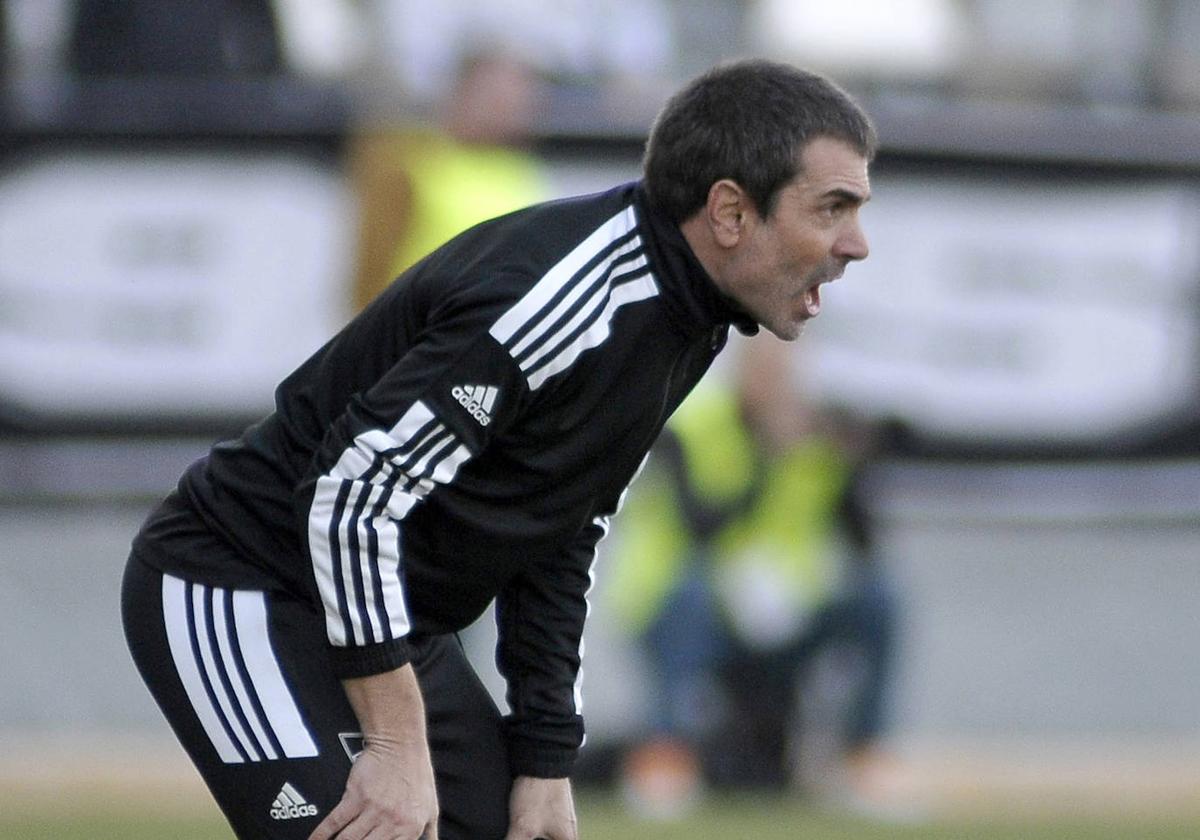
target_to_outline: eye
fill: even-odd
[[[820,206],[819,213],[823,218],[832,219],[836,218],[844,212],[847,206],[845,202],[839,201],[835,201]]]

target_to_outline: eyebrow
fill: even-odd
[[[822,198],[827,199],[832,198],[853,204],[861,205],[870,200],[870,194],[862,194],[843,188],[835,188],[823,194]]]

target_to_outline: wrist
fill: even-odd
[[[348,699],[358,719],[363,732],[364,750],[379,754],[398,752],[410,754],[415,748],[428,752],[424,704],[414,672],[410,664],[395,670],[365,677],[344,680],[343,685]]]

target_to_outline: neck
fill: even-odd
[[[713,282],[722,293],[726,294],[723,284],[723,268],[725,260],[724,252],[714,238],[711,230],[702,213],[697,213],[680,223],[680,231],[699,262]]]

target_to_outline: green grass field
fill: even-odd
[[[1194,840],[1200,836],[1200,817],[1093,815],[1065,817],[1003,815],[971,818],[960,816],[938,818],[917,824],[897,825],[827,813],[790,802],[754,797],[725,797],[713,799],[684,821],[673,823],[646,822],[629,815],[614,796],[588,791],[578,797],[582,840],[785,840],[884,840],[1101,840]],[[76,801],[71,804],[0,799],[0,839],[8,840],[232,840],[232,834],[217,813],[199,806],[184,810],[133,804],[128,801]]]

